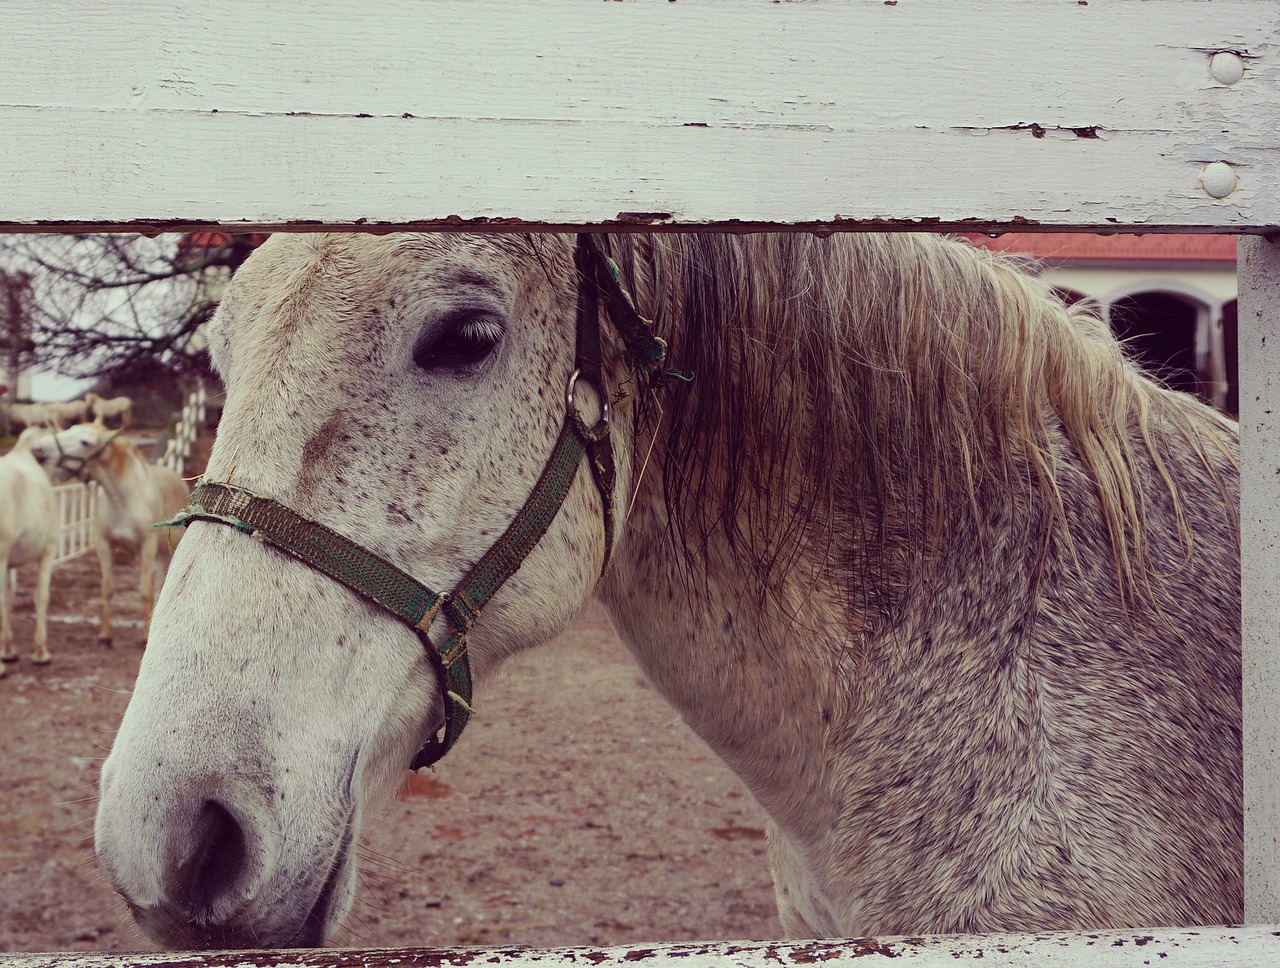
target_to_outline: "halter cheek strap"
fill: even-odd
[[[90,479],[86,475],[86,468],[109,448],[115,439],[123,431],[117,431],[108,435],[95,450],[83,456],[77,456],[66,453],[63,449],[57,433],[51,435],[59,456],[55,464],[56,468],[66,471],[83,483],[88,483]]]
[[[454,744],[470,719],[473,682],[467,652],[467,634],[492,596],[518,568],[546,530],[567,495],[585,451],[584,442],[568,420],[528,501],[498,540],[450,594],[437,593],[381,557],[330,528],[270,498],[227,483],[201,482],[192,493],[189,508],[157,526],[187,526],[198,520],[228,525],[305,563],[395,615],[413,629],[433,663],[444,698],[445,721],[443,735],[431,735],[413,759],[411,770],[436,763]],[[429,636],[430,625],[442,612],[454,628],[442,646],[436,649]]]
[[[200,520],[229,526],[302,561],[394,615],[415,630],[434,666],[444,701],[444,732],[431,735],[411,762],[411,770],[434,764],[454,745],[471,716],[472,678],[467,651],[467,635],[490,599],[518,568],[545,533],[568,494],[585,458],[602,500],[605,547],[603,570],[610,560],[613,545],[616,472],[610,430],[610,397],[603,369],[599,321],[601,307],[621,333],[632,364],[650,386],[661,386],[669,377],[692,378],[662,368],[666,348],[636,311],[620,282],[618,269],[589,235],[579,235],[574,259],[580,281],[575,368],[566,388],[566,417],[550,456],[529,497],[507,529],[451,593],[436,593],[375,553],[273,499],[230,484],[205,481],[196,486],[186,510],[155,527],[185,526]],[[576,406],[575,391],[582,382],[593,384],[600,397],[600,419],[588,427]],[[430,625],[442,613],[454,628],[438,649],[429,638]]]

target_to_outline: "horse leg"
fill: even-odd
[[[41,556],[35,592],[36,625],[34,639],[33,664],[47,664],[52,660],[47,647],[47,616],[50,594],[51,577],[56,549],[55,547],[48,547]]]
[[[111,606],[112,584],[112,549],[110,543],[104,538],[100,538],[97,544],[96,550],[100,565],[102,606],[100,627],[98,637],[100,644],[104,647],[112,647],[112,611]]]
[[[12,590],[6,550],[6,555],[0,558],[0,661],[0,677],[7,673],[3,663],[14,661],[18,658],[13,647],[10,611],[11,607]]]
[[[765,822],[769,860],[775,887],[775,896],[779,917],[786,937],[794,939],[809,938],[838,937],[840,933],[829,914],[813,909],[812,904],[805,904],[806,910],[801,910],[802,900],[813,895],[812,878],[803,858],[792,848],[781,831],[770,818]]]

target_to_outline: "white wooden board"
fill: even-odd
[[[0,18],[0,229],[375,226],[536,226],[940,228],[988,226],[1102,229],[1265,231],[1280,225],[1280,4],[1273,0],[695,0],[365,0],[361,2],[204,0],[200,3],[5,0]],[[1276,456],[1272,377],[1280,368],[1279,329],[1274,242],[1247,249],[1268,265],[1242,290],[1242,334],[1254,334],[1257,352],[1242,351],[1243,398],[1256,402],[1246,421],[1245,588],[1250,791],[1249,918],[1280,919],[1275,846],[1277,834],[1276,602],[1280,547],[1272,532]],[[982,957],[990,964],[1279,964],[1274,928],[1117,937],[987,938],[880,949],[706,946],[706,958],[737,963],[890,957],[944,961]],[[0,964],[44,965],[39,956],[0,956]],[[81,965],[121,964],[121,958],[83,956]],[[429,963],[422,952],[400,956],[395,963]]]
[[[1254,229],[1280,223],[1280,3],[1270,0],[838,0],[778,3],[767,0],[364,0],[358,5],[317,0],[204,0],[200,3],[6,0],[0,14],[0,228],[223,224],[253,228],[312,224],[643,225],[892,225],[950,227],[998,222],[1073,228]],[[1225,163],[1226,197],[1212,198],[1201,183],[1206,164]]]
[[[970,964],[988,968],[1041,968],[1047,964],[1064,968],[1120,968],[1271,968],[1280,963],[1280,937],[1272,928],[1250,927],[1020,934],[781,942],[747,941],[567,948],[542,950],[513,947],[434,949],[430,948],[150,954],[0,954],[0,968],[264,968],[441,968],[445,966],[495,966],[499,968],[776,968],[789,965],[829,968],[869,968],[884,965],[936,968]]]

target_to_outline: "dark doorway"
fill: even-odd
[[[1224,365],[1227,388],[1223,409],[1233,417],[1237,417],[1239,412],[1238,337],[1238,303],[1234,298],[1224,305],[1222,311],[1222,332],[1224,351]]]
[[[1202,384],[1196,371],[1195,340],[1199,312],[1196,305],[1183,297],[1164,292],[1149,292],[1126,296],[1111,303],[1110,322],[1112,330],[1126,345],[1131,355],[1150,373],[1172,389],[1194,393],[1202,392]]]

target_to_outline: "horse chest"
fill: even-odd
[[[103,522],[103,537],[114,546],[135,550],[141,544],[141,537],[133,521],[125,518],[114,518]]]
[[[157,502],[147,481],[126,477],[121,482],[98,479],[106,495],[105,505],[99,518],[102,538],[115,548],[136,551],[150,532],[148,525],[160,517],[152,508]]]
[[[51,492],[41,470],[33,467],[27,472],[7,465],[0,474],[0,491],[6,499],[0,510],[0,543],[8,548],[8,560],[10,564],[18,564],[38,558],[54,537],[56,526],[56,513]]]

